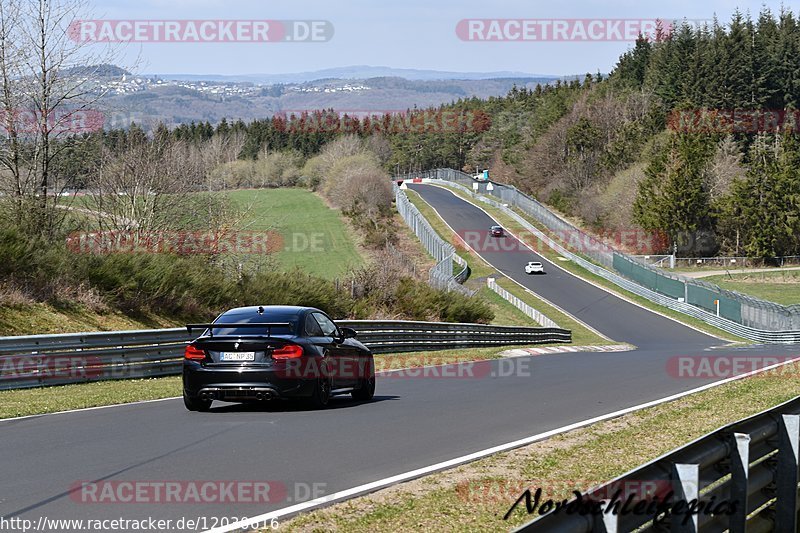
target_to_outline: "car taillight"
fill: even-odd
[[[198,361],[202,361],[206,359],[206,354],[204,350],[199,349],[192,345],[188,345],[185,349],[184,358],[188,360]]]
[[[286,346],[273,350],[272,355],[272,359],[292,359],[301,357],[303,354],[303,348],[298,345],[286,345]]]

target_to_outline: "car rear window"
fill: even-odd
[[[297,335],[299,328],[299,315],[295,313],[270,312],[268,309],[263,314],[259,314],[253,311],[243,312],[242,311],[225,313],[218,318],[214,323],[224,323],[228,324],[237,323],[257,324],[260,323],[290,323],[289,327],[273,327],[269,328],[270,334],[275,335]],[[268,327],[260,328],[215,328],[212,334],[223,336],[241,336],[266,335],[268,331]]]

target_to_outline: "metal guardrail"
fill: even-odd
[[[459,273],[455,274],[454,279],[457,283],[462,284],[468,280],[471,275],[471,270],[466,260],[454,253],[453,258],[452,258],[455,263],[462,267],[462,269]]]
[[[560,328],[541,328],[472,324],[407,321],[337,321],[337,324],[355,329],[358,333],[358,339],[376,353],[393,353],[423,351],[430,349],[441,349],[512,345],[555,343],[571,343],[571,332]]]
[[[396,209],[419,239],[423,246],[438,263],[429,272],[429,284],[438,289],[450,291],[456,291],[468,296],[472,296],[476,293],[460,285],[469,277],[470,271],[466,261],[456,254],[455,247],[441,238],[417,208],[411,202],[401,188],[395,182],[393,186],[396,202]],[[459,273],[454,274],[453,267],[454,262],[464,267]]]
[[[614,260],[620,258],[635,263],[643,269],[642,275],[655,284],[646,288],[658,290],[660,285],[668,286],[678,284],[683,286],[681,292],[686,302],[713,312],[713,303],[715,299],[722,303],[720,311],[721,316],[744,326],[765,331],[792,331],[800,329],[800,305],[785,306],[726,289],[710,283],[663,270],[617,250],[579,229],[537,201],[510,185],[492,183],[492,190],[487,189],[488,184],[481,182],[479,190],[523,211],[537,220],[551,231],[582,243],[581,253],[596,263],[615,271],[641,285],[647,284],[645,279],[637,279],[631,272],[620,272]],[[450,169],[438,169],[423,173],[423,177],[440,179],[471,186],[475,182],[469,174]],[[676,299],[676,295],[668,291],[663,293]]]
[[[146,378],[181,374],[184,347],[193,337],[183,328],[156,330],[0,337],[0,390],[36,387],[116,379]],[[344,321],[336,321],[340,326],[354,328],[358,333],[358,339],[377,354],[409,352],[444,349],[571,342],[571,331],[555,328],[539,328],[470,324],[403,321]]]
[[[488,278],[487,283],[489,288],[523,312],[537,323],[544,327],[549,327],[558,328],[559,326],[551,319],[522,300],[500,286],[499,286],[494,278]]]
[[[721,428],[685,446],[673,451],[584,494],[582,501],[604,502],[598,511],[581,515],[564,511],[547,513],[516,530],[524,533],[551,532],[570,532],[663,531],[669,525],[669,531],[706,532],[728,531],[736,533],[768,531],[793,532],[800,530],[798,488],[800,480],[800,396],[779,406]],[[623,502],[630,498],[629,510],[635,509],[638,502],[667,501],[666,509],[675,510],[672,506],[679,501],[715,502],[709,506],[715,508],[721,503],[736,504],[736,511],[713,514],[701,512],[690,517],[677,511],[667,516],[656,511],[633,513],[613,512],[614,495],[620,495]],[[656,516],[664,523],[660,526],[653,523]],[[674,498],[668,498],[670,491],[674,491]]]
[[[762,343],[781,344],[791,344],[800,343],[800,331],[776,331],[753,328],[711,313],[699,307],[675,299],[644,287],[633,281],[623,277],[568,250],[557,241],[534,226],[515,211],[495,200],[481,194],[475,194],[477,200],[502,210],[514,219],[553,250],[587,270],[630,292],[663,306],[692,317],[742,338]],[[469,194],[474,194],[473,190],[449,180],[438,180],[431,178],[431,182],[454,187]],[[613,264],[613,253],[610,264]]]

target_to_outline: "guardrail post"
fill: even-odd
[[[672,476],[673,480],[673,488],[675,492],[674,501],[683,501],[684,503],[699,499],[699,464],[674,464]],[[696,513],[687,519],[686,513],[679,514],[671,513],[671,517],[670,532],[693,533],[697,533],[698,529],[698,516]]]
[[[800,477],[800,415],[782,415],[779,424],[776,485],[775,524],[775,531],[796,531],[798,524],[798,505],[797,488]]]
[[[617,533],[619,530],[618,523],[619,525],[619,515],[614,512],[604,512],[600,515],[595,515],[592,530],[593,532],[604,533]],[[606,510],[608,505],[612,500],[601,500],[603,509]]]
[[[729,529],[730,533],[745,533],[746,529],[746,521],[748,505],[748,493],[749,471],[750,435],[741,433],[734,433],[732,437],[733,447],[731,461],[731,480],[730,501],[737,503],[736,512],[730,516],[729,525]]]

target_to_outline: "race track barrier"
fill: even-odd
[[[486,183],[479,183],[479,195],[461,183],[474,181],[469,175],[449,169],[439,169],[420,174],[430,183],[453,187],[471,195],[474,199],[500,209],[564,258],[628,291],[660,305],[697,319],[742,338],[761,343],[782,344],[800,344],[800,329],[781,329],[795,326],[800,317],[800,305],[782,306],[723,289],[709,283],[678,276],[641,263],[601,243],[591,246],[592,261],[570,251],[559,242],[536,227],[509,206],[515,205],[551,229],[562,223],[576,232],[580,232],[543,206],[509,186],[493,184],[494,189],[488,192]],[[649,284],[664,292],[648,287],[645,275],[632,275],[635,269],[656,270]],[[674,281],[684,287],[684,296],[675,296],[679,291]],[[761,328],[746,325],[755,323],[765,325]],[[719,304],[719,314],[717,314],[717,300]],[[528,208],[531,202],[535,208]]]
[[[181,374],[184,348],[194,337],[183,328],[153,330],[0,337],[0,390],[38,387],[107,380],[146,378]],[[571,342],[571,332],[565,329],[406,321],[356,321],[340,320],[337,325],[357,330],[359,340],[377,354],[383,354],[448,349],[519,345],[530,345]]]
[[[517,529],[523,533],[556,532],[585,533],[592,532],[659,531],[712,532],[798,531],[798,485],[800,481],[799,451],[800,447],[800,396],[779,406],[721,428],[685,446],[670,452],[601,486],[590,489],[581,496],[583,502],[601,502],[603,506],[585,514],[564,512],[549,512]],[[692,514],[686,513],[685,508],[694,499],[696,511],[703,502],[711,502],[710,507],[724,512],[713,513],[702,511]],[[641,512],[653,501],[666,502],[661,511]],[[613,505],[615,494],[632,502],[626,507]],[[638,512],[632,512],[639,502],[645,502]],[[653,523],[658,516],[660,524]],[[680,513],[678,505],[685,507]],[[569,500],[577,503],[577,497]]]

